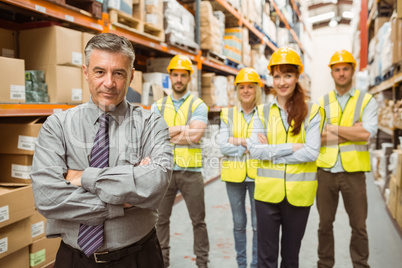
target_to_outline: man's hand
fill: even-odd
[[[76,186],[81,187],[81,177],[83,173],[83,171],[69,169],[66,174],[65,179],[71,183],[72,184]]]
[[[263,133],[258,133],[258,139],[261,144],[268,144],[268,140],[266,136],[267,135],[261,134]]]

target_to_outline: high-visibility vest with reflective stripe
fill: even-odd
[[[349,141],[338,145],[322,146],[320,150],[320,154],[317,160],[318,167],[325,168],[332,168],[337,162],[339,151],[342,166],[345,171],[350,172],[367,172],[371,170],[370,163],[370,157],[368,149],[367,142],[355,142]],[[326,115],[326,122],[329,124],[349,127],[353,126],[356,122],[360,122],[364,109],[372,97],[373,96],[355,89],[355,94],[349,98],[343,112],[336,98],[335,91],[332,91],[328,94],[320,98],[320,106],[325,109]]]
[[[255,179],[257,172],[257,168],[259,164],[259,160],[255,159],[251,159],[248,154],[241,156],[224,156],[222,164],[221,179],[223,181],[234,182],[239,183],[244,181],[247,175],[250,179]],[[251,134],[254,120],[254,115],[248,124],[244,118],[244,115],[239,113],[236,107],[231,108],[223,108],[221,112],[221,118],[228,126],[230,132],[229,136],[237,138],[249,138]]]
[[[190,94],[176,112],[175,108],[170,95],[161,99],[159,99],[156,103],[161,115],[163,116],[166,122],[169,127],[175,126],[188,125],[192,115],[194,111],[203,101],[198,98],[194,98],[192,94]],[[189,145],[174,145],[174,160],[176,164],[180,167],[184,168],[189,167],[202,167],[202,160],[201,149],[199,144],[193,144]]]
[[[311,206],[313,203],[317,188],[316,173],[317,169],[316,162],[308,162],[296,164],[274,164],[273,161],[264,160],[260,162],[260,167],[257,171],[257,176],[255,182],[255,199],[260,201],[274,203],[279,203],[286,197],[289,203],[293,205],[302,207]],[[305,143],[305,139],[306,131],[311,120],[320,112],[321,118],[321,130],[324,119],[324,111],[316,104],[308,102],[309,111],[308,115],[302,124],[299,134],[295,135],[291,133],[293,129],[293,121],[286,132],[278,106],[268,103],[259,108],[259,117],[264,126],[269,145],[289,143]]]

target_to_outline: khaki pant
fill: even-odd
[[[368,237],[366,229],[367,207],[367,199],[365,178],[365,174],[361,172],[347,173],[349,172],[333,173],[318,169],[317,176],[318,183],[317,196],[317,207],[320,219],[318,234],[319,245],[318,246],[318,259],[317,267],[322,268],[333,267],[335,263],[334,252],[334,244],[333,223],[335,219],[339,196],[340,191],[344,202],[345,209],[349,217],[349,223],[352,229],[350,245],[350,253],[354,268],[369,267],[368,262],[369,250],[368,241]]]
[[[177,171],[173,171],[171,181],[167,192],[159,208],[159,217],[157,225],[157,235],[161,246],[165,267],[169,267],[170,263],[169,259],[170,241],[170,218],[175,198],[178,191],[179,190],[182,195],[187,207],[193,227],[194,239],[194,253],[196,256],[196,263],[198,266],[207,265],[208,261],[209,243],[207,230],[205,220],[204,184],[204,181],[201,172]]]

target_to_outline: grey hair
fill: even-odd
[[[93,49],[97,49],[114,53],[121,53],[129,57],[131,63],[131,67],[134,67],[135,54],[134,49],[131,42],[125,37],[110,33],[103,33],[96,35],[89,40],[85,48],[85,65],[89,68],[89,63]]]

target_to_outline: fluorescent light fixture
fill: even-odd
[[[350,11],[345,11],[342,13],[342,17],[352,19],[354,17],[354,13]]]
[[[335,20],[333,19],[329,22],[329,26],[332,27],[336,27],[338,24],[339,23]]]
[[[315,16],[308,18],[308,20],[310,23],[314,23],[330,19],[334,17],[335,16],[335,12],[331,11],[333,12],[329,12],[325,13]]]

